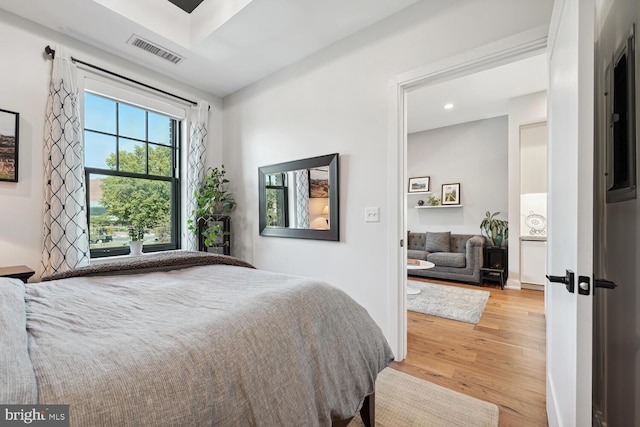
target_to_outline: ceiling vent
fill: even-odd
[[[168,50],[138,36],[134,34],[130,38],[127,43],[143,50],[161,58],[174,64],[177,64],[184,60],[184,57],[178,55]]]

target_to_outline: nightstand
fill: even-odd
[[[18,266],[13,266],[0,268],[0,277],[17,278],[21,280],[25,283],[27,283],[28,279],[36,272],[23,264]]]

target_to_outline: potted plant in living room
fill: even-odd
[[[501,212],[490,213],[488,210],[486,216],[482,221],[480,225],[481,232],[491,241],[493,246],[501,247],[504,240],[508,239],[508,220],[501,220],[496,218]]]
[[[221,167],[210,168],[208,173],[199,187],[193,194],[197,202],[197,208],[191,212],[193,218],[188,220],[188,227],[191,232],[203,239],[204,246],[208,248],[229,244],[223,240],[225,235],[229,235],[229,231],[224,228],[224,220],[232,212],[236,205],[236,201],[226,187],[229,182],[225,177],[226,171],[222,164]]]
[[[130,240],[129,244],[130,246],[130,255],[141,255],[143,246],[144,232],[145,232],[144,227],[137,225],[132,225],[128,227],[128,232]]]

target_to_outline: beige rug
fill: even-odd
[[[494,404],[464,395],[406,374],[391,368],[385,368],[378,376],[376,383],[375,408],[376,427],[408,427],[412,426],[427,427],[473,427],[477,426],[490,427],[498,427],[498,407]],[[354,427],[363,426],[359,414],[347,427]]]

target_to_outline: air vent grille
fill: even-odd
[[[146,40],[135,35],[131,35],[133,36],[128,40],[128,44],[137,47],[174,64],[180,63],[184,58],[164,48],[150,42]]]

